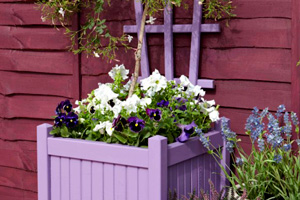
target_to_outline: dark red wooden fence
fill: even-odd
[[[7,200],[32,200],[37,198],[36,161],[36,125],[45,122],[52,122],[51,117],[58,102],[66,98],[77,99],[81,96],[85,98],[87,93],[96,87],[98,82],[105,82],[110,80],[107,74],[115,62],[109,63],[98,58],[87,58],[86,55],[75,56],[66,51],[66,47],[69,43],[62,31],[57,31],[48,23],[43,23],[40,18],[40,12],[34,9],[35,5],[29,0],[0,0],[0,199]],[[202,34],[199,77],[215,80],[216,88],[207,92],[206,99],[215,99],[217,103],[221,105],[220,112],[231,119],[233,129],[241,135],[245,147],[249,146],[243,135],[244,123],[252,108],[256,106],[261,109],[267,107],[274,112],[278,105],[284,103],[289,110],[293,109],[299,113],[300,101],[299,69],[295,68],[296,60],[300,57],[299,32],[300,28],[299,21],[300,12],[298,0],[266,0],[262,1],[254,0],[235,0],[237,18],[231,20],[229,29],[225,27],[226,21],[221,21],[222,32],[217,34]],[[135,25],[135,19],[133,1],[125,1],[117,0],[112,2],[112,8],[105,13],[108,23],[115,35],[121,35],[124,25]],[[190,46],[191,38],[190,34],[174,34],[175,77],[179,77],[182,73],[188,76]],[[164,74],[164,45],[163,34],[150,34],[148,38],[148,51],[151,71],[157,68]],[[192,24],[192,10],[176,9],[173,24]],[[121,46],[117,56],[130,70],[134,65],[134,58],[131,50],[126,54]],[[163,24],[163,16],[158,16],[157,24]],[[74,20],[73,27],[77,26],[78,21]],[[136,38],[131,45],[136,46]]]

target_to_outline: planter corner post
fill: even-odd
[[[167,163],[167,152],[168,148],[167,143],[167,138],[158,135],[149,139],[149,193],[149,199],[162,200],[166,200],[167,198],[167,183],[168,185],[167,179],[168,175],[167,168],[168,168]]]
[[[45,200],[50,200],[50,171],[50,160],[48,154],[48,140],[50,130],[51,132],[52,126],[48,124],[43,124],[38,126],[37,127],[37,148],[38,168],[38,199]]]

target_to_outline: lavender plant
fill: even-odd
[[[123,84],[128,77],[129,70],[125,69],[124,65],[116,66],[108,73],[115,82],[103,84],[99,83],[99,87],[91,92],[85,100],[75,102],[78,106],[74,109],[69,100],[63,101],[57,106],[53,129],[50,134],[61,137],[78,138],[97,141],[104,141],[110,143],[117,143],[138,146],[147,146],[148,138],[155,135],[162,135],[168,138],[168,142],[171,143],[176,141],[181,142],[187,141],[189,137],[197,135],[196,130],[208,131],[211,123],[219,119],[219,114],[214,101],[207,101],[204,99],[205,91],[198,86],[191,84],[188,78],[184,76],[180,76],[180,84],[177,84],[173,81],[169,81],[156,70],[147,78],[143,79],[131,97],[128,97],[128,93],[130,82]]]
[[[245,127],[247,136],[248,134],[253,145],[250,155],[246,154],[240,146],[235,134],[228,126],[228,122],[224,117],[222,120],[222,127],[223,137],[226,142],[226,147],[231,154],[236,147],[237,157],[233,155],[235,161],[234,165],[235,172],[228,169],[230,172],[228,174],[225,168],[220,165],[226,176],[233,188],[237,190],[237,184],[247,191],[249,199],[300,199],[300,162],[299,151],[300,147],[299,132],[299,123],[296,113],[288,113],[284,105],[280,105],[275,115],[269,112],[267,108],[261,112],[255,107],[248,119]],[[222,155],[216,151],[212,151],[207,140],[199,130],[200,138],[204,146],[208,148],[214,157],[222,159]],[[298,152],[293,155],[292,148],[292,144],[296,142],[298,146]],[[295,128],[294,132],[298,135],[296,140],[292,140],[292,124]],[[266,117],[269,123],[265,124]]]

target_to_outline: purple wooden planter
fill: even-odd
[[[166,200],[169,189],[176,190],[179,196],[186,195],[195,189],[198,194],[200,189],[209,190],[208,181],[209,177],[214,182],[217,190],[224,186],[226,181],[219,167],[211,155],[207,154],[207,151],[200,142],[198,138],[193,138],[185,143],[175,143],[167,145],[167,138],[160,136],[156,136],[149,139],[149,149],[115,144],[108,144],[101,142],[97,142],[75,139],[59,138],[55,138],[49,135],[52,126],[48,124],[43,124],[37,127],[38,171],[38,194],[39,200],[139,200]],[[223,141],[220,132],[219,123],[216,123],[216,129],[208,133],[214,146],[223,146]],[[229,164],[229,157],[227,151],[223,151],[224,159],[220,162]]]

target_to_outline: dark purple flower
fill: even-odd
[[[95,113],[95,110],[93,105],[90,109],[90,113],[92,114]]]
[[[78,117],[75,113],[71,112],[66,116],[66,124],[68,128],[72,128],[76,126],[78,123]]]
[[[57,117],[55,118],[54,122],[55,126],[62,126],[63,122],[64,124],[66,119],[66,114],[64,113],[59,113]]]
[[[113,129],[114,127],[114,130],[121,132],[122,132],[124,127],[127,123],[126,119],[122,117],[120,115],[116,118],[114,118],[112,126]]]
[[[169,103],[169,101],[167,101],[163,100],[159,102],[158,101],[157,106],[162,107],[168,107]]]
[[[182,131],[181,135],[177,138],[176,139],[177,142],[181,142],[182,143],[188,140],[191,134],[194,133],[195,129],[196,126],[197,128],[197,126],[194,121],[190,124],[186,125],[178,124],[177,126],[182,129]]]
[[[160,121],[161,117],[161,113],[162,114],[160,109],[148,109],[147,107],[146,111],[147,115],[151,118],[149,119],[153,119],[157,121]]]
[[[57,116],[58,115],[60,114],[62,109],[63,109],[64,101],[61,101],[58,105],[55,112]]]
[[[65,100],[67,101],[64,101],[63,105],[63,109],[67,112],[69,112],[67,113],[71,112],[72,108],[72,105],[69,100]]]
[[[132,117],[128,118],[127,122],[129,123],[129,127],[131,131],[138,133],[139,132],[143,129],[145,125],[145,121],[136,117]]]
[[[182,103],[186,103],[187,101],[187,99],[181,97],[177,97],[175,98],[178,102]]]
[[[179,110],[183,111],[187,110],[187,109],[186,105],[181,105],[179,108]]]

